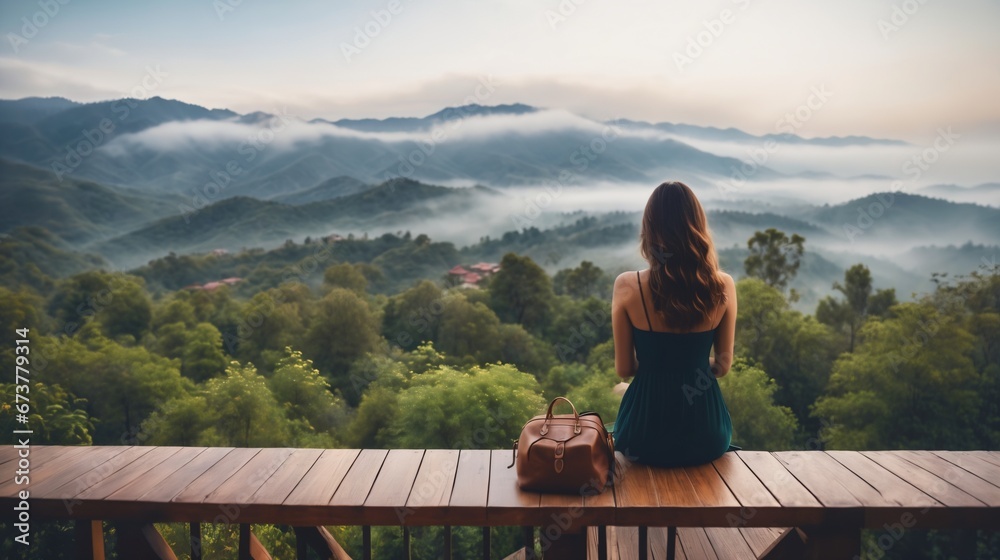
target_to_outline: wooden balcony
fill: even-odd
[[[20,485],[14,475],[25,450],[0,446],[0,503],[9,511],[20,503],[19,492],[28,489],[31,519],[76,520],[79,557],[103,556],[102,521],[119,525],[119,547],[129,547],[131,557],[172,558],[151,522],[187,522],[196,536],[203,522],[241,525],[240,558],[268,558],[250,530],[254,522],[296,526],[301,559],[307,547],[323,550],[324,557],[343,558],[348,556],[321,526],[328,525],[364,526],[364,547],[356,556],[371,557],[370,526],[400,526],[407,544],[409,526],[483,526],[483,557],[489,557],[490,526],[519,526],[550,558],[617,557],[628,550],[640,556],[701,558],[850,557],[859,554],[861,528],[1000,529],[1000,452],[894,451],[861,452],[841,451],[765,452],[743,451],[728,454],[710,464],[690,468],[662,469],[623,463],[621,480],[601,493],[583,492],[578,495],[548,495],[519,491],[509,451],[154,447],[99,446],[89,447],[39,446],[30,447],[30,485]]]

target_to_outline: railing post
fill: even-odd
[[[90,560],[104,560],[103,522],[99,520],[76,520],[74,527],[75,536],[76,558]]]
[[[638,529],[638,556],[639,560],[648,560],[648,527],[644,526],[640,526]]]
[[[482,529],[482,558],[485,560],[489,560],[491,556],[491,528],[485,525]]]
[[[190,546],[190,550],[191,560],[202,560],[202,547],[200,526],[200,522],[193,522],[189,524]]]
[[[522,532],[524,540],[525,552],[525,556],[526,560],[532,560],[535,558],[534,543],[534,526],[522,526]]]
[[[411,556],[410,536],[410,532],[408,526],[402,526],[403,535],[403,556],[405,560],[410,560]]]
[[[252,557],[250,549],[250,536],[251,530],[249,524],[244,523],[239,525],[239,535],[238,556],[239,560],[252,560]]]
[[[667,548],[667,560],[675,560],[675,555],[676,553],[675,548],[677,537],[677,528],[672,526],[668,527]]]
[[[363,535],[363,560],[371,560],[372,558],[371,526],[366,525],[362,527]]]
[[[445,560],[451,560],[452,556],[452,526],[444,526],[444,556]]]
[[[597,528],[597,544],[598,560],[607,560],[608,556],[607,531],[607,526],[602,525]]]

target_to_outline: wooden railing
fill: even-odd
[[[408,551],[410,526],[482,526],[484,559],[489,557],[491,526],[525,526],[526,555],[539,546],[547,558],[606,557],[633,545],[643,558],[650,546],[668,549],[691,546],[703,538],[709,549],[726,549],[731,554],[776,557],[793,549],[799,557],[850,558],[860,554],[860,529],[890,527],[904,532],[914,528],[1000,528],[1000,452],[882,451],[734,452],[699,467],[660,469],[624,462],[618,483],[599,493],[586,489],[577,495],[550,495],[519,491],[508,451],[153,447],[32,447],[29,452],[9,446],[0,448],[0,500],[5,508],[17,508],[26,490],[31,519],[75,520],[81,558],[103,556],[102,521],[115,522],[126,557],[171,558],[172,553],[150,524],[154,522],[189,522],[193,541],[197,543],[202,522],[240,524],[240,558],[268,557],[250,529],[254,522],[295,526],[300,559],[310,546],[335,559],[348,555],[322,526],[351,525],[363,526],[363,558],[371,558],[371,526],[398,526],[403,532],[404,550]],[[21,461],[30,461],[30,481],[26,486],[15,474]],[[752,532],[752,528],[795,527],[776,540],[774,532]],[[605,527],[637,527],[635,534],[624,529],[608,533]],[[446,553],[450,555],[450,529],[446,529]],[[634,534],[639,540],[627,542],[624,536]]]

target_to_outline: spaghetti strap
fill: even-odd
[[[645,316],[646,316],[649,331],[653,331],[648,313],[646,306],[640,278],[639,271],[636,271],[637,277],[637,281],[639,288],[640,295]]]

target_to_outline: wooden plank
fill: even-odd
[[[751,559],[756,557],[753,553],[751,548],[738,528],[733,528],[707,527],[705,532],[717,556],[723,559]]]
[[[921,507],[940,506],[941,504],[903,479],[883,467],[869,458],[855,451],[827,451],[828,455],[864,480],[883,496],[885,500],[893,504],[910,507]]]
[[[621,526],[635,526],[647,523],[649,518],[649,514],[659,507],[659,503],[656,493],[656,487],[652,481],[652,473],[648,466],[632,463],[628,463],[627,471],[615,488],[616,507],[614,525]]]
[[[691,560],[719,560],[720,556],[716,552],[704,528],[696,527],[681,527],[677,530],[679,542],[684,551],[685,557]],[[722,557],[722,560],[729,560],[728,558]]]
[[[1000,466],[1000,451],[972,450],[974,451],[964,451],[960,453],[974,456],[998,466]],[[958,453],[960,452],[942,452],[945,453]]]
[[[411,492],[406,501],[406,507],[436,507],[447,506],[450,502],[459,460],[460,450],[427,450],[424,455]]]
[[[88,446],[44,446],[44,450],[36,452],[33,448],[30,458],[30,481],[32,489],[42,481],[64,469],[72,468],[78,457],[82,457],[95,449]],[[3,469],[3,479],[0,483],[0,496],[15,496],[19,490],[23,490],[25,486],[17,484],[16,468],[14,463]]]
[[[925,451],[898,451],[900,457],[948,482],[991,507],[1000,507],[1000,488],[964,469],[932,453]]]
[[[222,504],[246,504],[248,500],[281,466],[291,455],[293,450],[289,448],[263,448],[234,474],[219,485],[204,498],[203,503]]]
[[[262,486],[249,498],[248,503],[257,504],[282,504],[300,482],[305,475],[313,466],[324,451],[320,449],[295,449],[274,474],[268,478]]]
[[[205,448],[205,449],[190,461],[149,489],[144,494],[128,491],[129,487],[124,488],[114,497],[117,499],[161,503],[168,502],[209,469],[218,463],[235,448],[212,448]]]
[[[616,527],[617,534],[616,541],[618,553],[621,560],[638,560],[638,527]]]
[[[735,453],[725,453],[712,464],[730,490],[742,506],[749,508],[780,507],[779,502],[746,464]]]
[[[541,519],[537,510],[540,504],[540,494],[522,491],[517,485],[516,468],[508,468],[510,453],[503,450],[491,451],[489,490],[487,501],[487,521],[490,526],[507,525],[541,525],[547,522]]]
[[[364,449],[360,453],[332,498],[329,505],[334,506],[359,506],[363,505],[388,453],[387,450]]]
[[[782,533],[784,529],[757,527],[742,527],[738,529],[750,547],[754,558],[758,558]]]
[[[402,525],[407,519],[405,505],[411,492],[425,452],[417,449],[394,449],[390,450],[364,503],[363,515],[366,524],[390,525]],[[413,522],[412,518],[407,521]]]
[[[995,485],[1000,485],[1000,466],[994,464],[986,460],[986,455],[983,455],[978,452],[960,452],[938,451],[934,454]]]
[[[824,453],[815,451],[791,451],[774,453],[775,458],[825,506],[837,508],[860,507],[864,505],[889,505],[886,500],[862,480]]]
[[[821,504],[774,456],[767,452],[753,451],[739,451],[735,452],[739,457],[783,507],[794,507],[819,508]]]
[[[86,468],[61,471],[60,474],[33,486],[32,491],[37,496],[55,500],[70,500],[90,487],[99,483],[154,449],[153,447],[143,447],[129,446],[119,451],[115,448],[110,455],[103,453],[93,453],[81,458],[80,462]]]
[[[665,469],[661,468],[650,468],[650,479],[654,488],[659,507],[685,507],[690,508],[704,506],[693,483],[689,478],[686,469],[678,468]]]
[[[0,448],[0,466],[8,462],[19,458],[19,450],[12,445],[5,445]],[[43,446],[37,446],[33,446],[30,448],[33,452],[36,448],[40,450]],[[45,447],[52,447],[50,446],[44,446]]]
[[[491,452],[487,450],[460,450],[453,487],[449,500],[449,508],[452,514],[469,520],[470,525],[485,525],[487,521],[487,511],[489,491]]]
[[[171,475],[182,468],[208,449],[207,448],[193,447],[182,447],[175,453],[149,470],[141,476],[133,480],[106,496],[107,500],[122,500],[135,501],[150,491],[158,487]]]
[[[665,560],[667,557],[667,552],[669,529],[666,527],[649,527],[648,534],[650,542],[649,547],[650,557],[654,560]],[[683,549],[675,535],[675,560],[686,560]]]
[[[357,449],[346,450],[334,449],[323,450],[321,455],[295,488],[283,502],[285,506],[321,505],[325,506],[330,502],[348,472],[360,453]]]
[[[220,485],[231,477],[256,455],[262,450],[258,448],[236,448],[229,452],[220,460],[212,465],[171,498],[171,502],[178,503],[202,503],[208,495],[217,489]]]
[[[687,467],[683,469],[694,488],[695,492],[702,504],[710,505],[714,507],[738,507],[742,505],[732,492],[712,463],[691,467]],[[665,493],[657,492],[661,499]]]
[[[141,481],[151,470],[168,460],[181,451],[182,447],[156,447],[151,451],[114,473],[114,476],[107,477],[79,494],[76,498],[82,500],[103,500],[113,493],[127,485],[137,481]]]
[[[935,475],[905,460],[893,452],[862,452],[862,453],[898,476],[908,481],[936,500],[949,507],[970,507],[983,506],[984,503]]]
[[[404,508],[400,509],[400,524],[447,524],[456,519],[448,512],[458,466],[460,450],[426,450]]]

